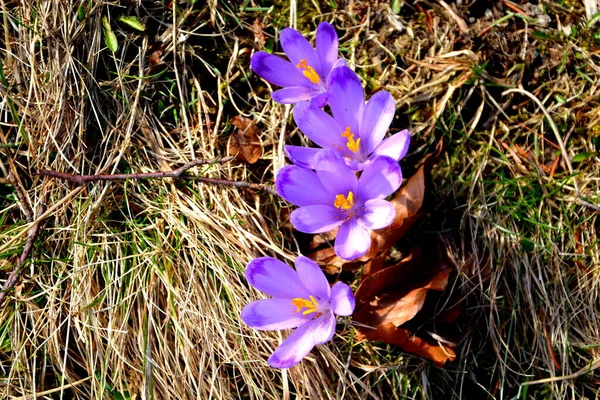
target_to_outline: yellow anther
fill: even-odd
[[[299,61],[301,62],[296,65],[299,69],[303,70],[303,75],[307,78],[313,83],[317,84],[320,82],[320,78],[318,74],[316,72],[313,67],[307,65],[306,60],[307,59],[302,59]]]
[[[347,144],[346,145],[349,150],[355,153],[359,150],[360,146],[360,141],[361,141],[360,137],[359,139],[355,141],[354,137],[355,135],[350,131],[350,127],[348,126],[341,134],[341,136],[347,138],[348,140]]]
[[[318,302],[314,296],[310,295],[310,301],[302,298],[296,298],[292,299],[292,305],[298,308],[297,309],[296,312],[300,312],[304,308],[306,308],[302,315],[307,315],[312,313],[317,312],[318,306]]]
[[[334,206],[343,210],[347,210],[351,208],[352,207],[354,203],[353,198],[353,192],[351,190],[346,197],[342,194],[337,194],[334,202]]]

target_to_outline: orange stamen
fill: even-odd
[[[310,295],[310,301],[302,298],[296,298],[292,299],[292,305],[298,308],[297,309],[296,312],[300,312],[304,307],[307,310],[303,312],[303,315],[306,315],[317,312],[318,303],[314,296]]]
[[[354,203],[353,198],[353,193],[351,190],[346,197],[342,194],[337,194],[334,202],[334,206],[343,210],[347,210],[351,208],[352,207]]]
[[[318,74],[316,72],[313,67],[307,65],[306,60],[301,58],[300,62],[296,65],[299,69],[303,70],[303,75],[307,78],[313,83],[317,84],[320,82],[320,78]]]
[[[347,144],[346,145],[349,150],[355,153],[359,150],[360,146],[360,143],[361,139],[355,140],[354,137],[355,136],[350,130],[350,126],[346,127],[345,131],[341,133],[341,136],[347,138],[348,140]]]

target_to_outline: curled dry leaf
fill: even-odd
[[[379,326],[376,330],[371,330],[367,338],[371,340],[383,342],[398,346],[408,352],[430,360],[439,366],[443,366],[448,361],[453,361],[456,357],[455,350],[448,345],[441,343],[431,343],[415,335],[406,329],[399,328],[391,323]]]
[[[352,318],[363,326],[356,327],[358,339],[378,340],[399,346],[407,351],[432,360],[440,365],[446,361],[455,359],[455,352],[447,345],[431,343],[416,336],[408,330],[398,327],[412,319],[423,307],[428,290],[442,291],[446,288],[452,269],[448,266],[433,259],[425,259],[419,251],[415,252],[397,264],[389,267],[384,266],[385,255],[373,259],[365,265],[365,271],[368,275],[363,274],[362,280],[355,294],[357,304]]]
[[[230,154],[241,160],[251,164],[255,163],[262,155],[263,147],[259,135],[258,129],[251,119],[240,116],[235,116],[230,119],[231,124],[237,128],[233,132],[229,138],[227,147],[229,156]]]
[[[451,269],[446,268],[433,277],[428,281],[418,283],[415,288],[380,293],[372,298],[370,302],[359,309],[356,313],[356,318],[372,326],[378,326],[389,322],[397,326],[401,325],[410,320],[420,311],[423,306],[427,292],[431,290],[443,291],[447,284]]]
[[[375,257],[367,262],[363,265],[362,276],[362,280],[363,280],[370,275],[375,273],[381,270],[385,267],[385,262],[389,252],[384,252],[382,255]]]
[[[354,315],[356,319],[365,324],[373,326],[377,326],[388,323],[393,323],[398,326],[412,319],[422,307],[428,290],[444,291],[446,287],[452,268],[442,265],[429,269],[427,265],[420,265],[424,260],[413,257],[403,260],[398,264],[385,268],[381,268],[376,272],[363,279],[355,294],[357,305]]]

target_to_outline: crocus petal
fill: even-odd
[[[295,106],[293,110],[293,116],[297,125],[302,132],[315,143],[321,147],[326,148],[344,148],[347,141],[341,134],[344,130],[331,116],[321,109],[307,103],[302,103]]]
[[[296,258],[295,263],[296,270],[301,281],[307,290],[324,302],[328,302],[330,295],[330,286],[323,272],[316,262],[304,256],[300,256]]]
[[[271,95],[272,99],[281,104],[292,104],[304,101],[307,101],[319,95],[321,93],[317,90],[312,88],[306,87],[297,86],[295,87],[289,87],[281,89],[274,91]]]
[[[396,215],[395,206],[391,203],[383,199],[372,199],[365,202],[358,217],[358,224],[364,228],[373,230],[376,229],[381,229],[390,225],[393,221]]]
[[[310,170],[296,166],[285,166],[278,172],[275,183],[278,194],[287,201],[299,206],[304,206],[318,204],[330,204],[332,201],[331,196],[326,189],[321,183],[316,173]]]
[[[321,72],[322,72],[321,64],[317,55],[314,49],[307,39],[302,36],[299,32],[291,28],[286,28],[281,31],[280,40],[281,45],[289,59],[295,66],[301,62],[301,60],[305,60],[307,65],[315,69],[316,72],[323,77]],[[310,83],[310,79],[306,78],[306,82]]]
[[[395,112],[395,102],[390,93],[383,91],[379,91],[370,98],[365,107],[359,130],[359,134],[361,141],[364,154],[368,155],[379,145],[386,133],[393,119]]]
[[[370,232],[359,225],[357,218],[353,218],[341,225],[336,238],[334,246],[335,252],[339,257],[345,260],[353,260],[365,254],[371,246],[371,237]]]
[[[408,130],[403,130],[389,137],[382,141],[376,149],[372,152],[371,157],[382,156],[387,156],[397,161],[403,158],[406,154],[409,148],[410,142],[410,134]]]
[[[341,67],[347,67],[347,65],[345,59],[341,58],[337,59],[337,60],[332,67],[332,70]],[[328,77],[327,84],[328,88],[330,86],[331,82],[331,77],[332,79],[331,72]]]
[[[289,335],[281,344],[269,358],[268,362],[271,367],[278,368],[290,368],[299,362],[311,351],[315,344],[312,329],[313,323],[309,322],[300,326]]]
[[[293,366],[299,362],[311,351],[315,344],[324,342],[326,333],[330,339],[333,335],[332,331],[335,332],[335,321],[331,314],[326,314],[307,323],[300,326],[288,336],[271,356],[268,361],[269,365],[275,368],[288,368]]]
[[[310,99],[309,103],[313,106],[320,108],[324,107],[327,104],[328,100],[328,93],[324,92]]]
[[[251,66],[253,71],[266,80],[273,84],[284,87],[297,86],[305,86],[306,80],[301,71],[289,62],[277,56],[260,51],[254,54],[251,61]]]
[[[331,340],[335,332],[336,323],[334,322],[336,321],[332,311],[330,311],[315,320],[320,322],[315,326],[315,330],[313,334],[314,338],[315,345],[322,344]]]
[[[302,232],[309,233],[320,233],[327,232],[339,226],[343,222],[346,217],[346,213],[338,209],[332,205],[314,205],[297,208],[290,215],[290,220],[295,229]]]
[[[309,298],[310,294],[303,285],[294,269],[286,264],[278,260],[271,257],[262,257],[254,259],[250,262],[245,271],[245,276],[250,285],[268,295],[274,297],[287,299],[298,298]]]
[[[365,201],[368,199],[383,198],[389,195],[398,189],[402,182],[402,173],[400,167],[394,159],[385,156],[377,157],[377,158],[367,165],[361,175],[359,181],[359,198]]]
[[[278,330],[295,328],[309,321],[313,317],[309,315],[305,315],[301,312],[297,311],[297,307],[293,305],[291,299],[273,298],[254,301],[243,308],[241,315],[242,320],[249,326],[255,329],[262,330]]]
[[[319,148],[314,148],[299,146],[286,145],[284,148],[285,152],[288,157],[296,166],[308,169],[314,169],[314,159],[316,155],[323,149]]]
[[[328,74],[336,61],[338,57],[338,36],[333,26],[327,22],[323,22],[318,25],[316,36],[316,51],[321,63],[324,75]]]
[[[330,304],[332,308],[333,313],[337,315],[344,316],[348,316],[352,314],[354,310],[355,306],[355,298],[351,289],[348,285],[338,281],[331,287],[331,291]]]
[[[358,181],[355,174],[346,164],[344,160],[337,151],[330,149],[324,149],[315,156],[315,166],[316,172],[323,186],[334,196],[331,200],[332,206],[336,195],[342,194],[346,197],[351,190],[356,197],[357,193]]]
[[[345,161],[347,166],[354,171],[361,171],[365,168],[366,164],[367,163],[359,162],[359,161],[348,158],[344,158],[344,162]]]
[[[364,92],[359,79],[355,72],[346,66],[341,66],[331,70],[328,89],[329,95],[329,104],[334,117],[344,128],[349,127],[352,133],[358,134],[360,119],[362,115],[364,106]]]

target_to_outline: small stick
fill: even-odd
[[[273,195],[278,195],[277,191],[273,187],[249,182],[241,181],[233,181],[217,179],[212,178],[196,177],[187,176],[187,178],[209,184],[224,185],[237,187],[242,188],[249,188],[257,190],[261,190]]]
[[[253,183],[241,181],[233,181],[187,175],[185,173],[194,166],[228,162],[236,158],[230,155],[226,157],[210,160],[195,159],[186,164],[181,167],[171,171],[142,173],[122,174],[77,175],[49,170],[38,170],[38,175],[61,179],[81,185],[96,181],[119,181],[131,179],[153,179],[172,178],[194,180],[209,184],[215,184],[255,189],[264,191],[270,194],[277,195],[276,190],[271,187]]]
[[[217,163],[224,163],[232,160],[236,157],[230,156],[211,160],[194,159],[181,167],[171,171],[165,171],[145,173],[121,174],[109,174],[87,175],[76,175],[67,173],[63,173],[51,170],[38,169],[38,175],[43,176],[47,176],[65,180],[81,185],[82,185],[95,181],[114,181],[132,179],[149,179],[172,178],[179,178],[187,171],[196,166]]]
[[[589,365],[582,368],[574,373],[567,375],[542,379],[533,381],[525,382],[522,383],[521,386],[533,385],[538,384],[554,382],[564,380],[568,380],[577,378],[580,376],[587,374],[600,367],[600,358],[596,358],[591,361]]]
[[[13,397],[12,400],[26,400],[31,398],[35,398],[44,396],[64,390],[70,388],[75,387],[91,379],[92,375],[72,383],[66,384],[47,390],[30,395],[27,395],[19,397]]]
[[[40,230],[41,221],[38,221],[31,226],[28,231],[26,242],[24,246],[23,251],[20,257],[17,261],[14,269],[10,274],[3,286],[0,292],[0,307],[10,290],[12,290],[18,281],[23,271],[24,264],[34,247],[34,244]],[[45,208],[41,203],[38,212],[38,216],[42,215]]]
[[[22,208],[23,213],[25,214],[26,220],[31,224],[34,220],[34,214],[30,206],[22,186],[13,173],[9,173],[8,179],[15,189],[18,198]]]

